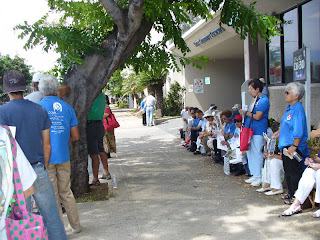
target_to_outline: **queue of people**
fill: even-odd
[[[80,137],[77,118],[74,109],[60,98],[71,91],[69,86],[58,86],[58,81],[54,76],[38,73],[33,76],[33,85],[35,91],[24,98],[23,94],[26,89],[26,83],[24,75],[20,71],[12,70],[3,76],[3,90],[8,94],[10,101],[0,107],[0,144],[1,172],[9,173],[7,177],[1,174],[0,203],[0,239],[6,239],[15,235],[15,229],[8,232],[8,226],[6,226],[5,219],[10,210],[11,199],[17,196],[12,183],[21,182],[24,195],[26,208],[30,213],[24,219],[30,218],[32,207],[31,198],[32,196],[43,220],[43,224],[47,231],[49,240],[58,240],[68,239],[64,225],[61,204],[63,204],[69,223],[69,229],[76,234],[82,231],[77,206],[70,185],[70,176],[71,170],[70,165],[69,142],[78,141]],[[88,117],[87,131],[88,152],[92,159],[93,173],[93,179],[90,185],[100,185],[98,175],[100,156],[104,169],[101,179],[110,179],[111,175],[108,169],[108,156],[111,157],[109,152],[116,152],[114,131],[106,131],[103,122],[112,113],[108,104],[108,97],[101,93],[95,100]],[[16,175],[12,174],[12,168],[21,175],[16,181],[11,181]],[[17,168],[12,167],[15,160],[17,164]],[[24,204],[24,201],[19,201],[19,204]],[[12,150],[7,146],[14,146]],[[4,169],[11,169],[11,172]],[[5,126],[10,126],[11,130]],[[3,154],[5,150],[8,154]]]
[[[254,187],[258,187],[257,192],[270,196],[284,194],[283,181],[283,174],[288,192],[281,196],[285,203],[291,206],[281,214],[285,216],[290,216],[302,210],[301,204],[305,201],[312,189],[316,187],[316,195],[315,202],[320,203],[320,152],[318,158],[310,158],[307,142],[308,135],[305,111],[300,101],[304,95],[304,86],[298,82],[289,83],[284,90],[284,99],[288,105],[281,120],[281,126],[273,133],[268,122],[268,117],[270,105],[268,97],[263,93],[264,85],[259,79],[252,79],[248,84],[250,93],[254,100],[249,106],[241,110],[239,105],[231,110],[218,111],[216,107],[207,109],[202,120],[201,116],[202,110],[187,106],[181,113],[183,126],[180,130],[180,136],[183,140],[183,146],[196,154],[210,155],[215,163],[220,163],[224,165],[224,171],[228,176],[233,169],[237,176],[245,173],[249,177],[244,182]],[[250,139],[248,150],[240,151],[240,147],[243,143],[242,131],[245,127],[253,130],[253,135]],[[311,133],[311,137],[320,137],[320,130],[315,130]],[[311,215],[314,217],[320,217],[320,209]]]

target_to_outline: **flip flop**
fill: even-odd
[[[299,205],[298,207],[294,208],[292,206],[286,210],[282,213],[282,216],[292,216],[293,214],[297,214],[301,212],[302,210],[301,206]]]
[[[315,218],[319,218],[320,216],[320,209],[315,212],[310,215]]]

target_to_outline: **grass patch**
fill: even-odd
[[[108,200],[111,198],[115,197],[116,196],[112,193],[109,193],[109,187],[107,181],[106,183],[102,183],[98,186],[91,186],[90,188],[90,192],[78,198],[76,198],[76,202],[79,203],[84,202],[103,201]]]

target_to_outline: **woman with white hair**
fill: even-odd
[[[281,199],[286,199],[285,204],[292,204],[295,192],[298,188],[298,184],[303,172],[304,165],[304,161],[299,161],[294,158],[293,159],[285,155],[293,156],[294,152],[296,152],[305,159],[307,157],[309,157],[309,151],[308,146],[306,141],[308,137],[307,125],[305,113],[304,109],[300,101],[304,95],[304,88],[302,84],[298,82],[292,82],[287,85],[285,89],[285,100],[288,104],[285,112],[281,120],[281,124],[279,130],[273,134],[272,138],[279,138],[278,146],[282,153],[285,176],[288,188],[288,194]],[[288,154],[284,154],[284,149],[288,149]]]

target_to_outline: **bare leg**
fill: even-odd
[[[99,156],[97,155],[90,155],[90,156],[92,160],[92,164],[93,178],[94,182],[96,180],[98,180],[99,164],[100,166]]]
[[[101,161],[103,165],[104,170],[103,168],[103,174],[105,175],[109,173],[108,166],[108,160],[107,153],[105,152],[99,152],[99,153],[101,160]]]

